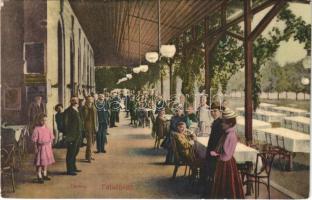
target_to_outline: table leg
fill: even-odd
[[[246,196],[250,196],[251,195],[251,191],[253,183],[251,181],[250,177],[247,177],[247,182],[248,180],[246,188]],[[252,172],[252,166],[253,166],[252,162],[246,162],[247,169],[249,173]]]
[[[292,171],[293,169],[293,153],[291,152],[290,151],[289,160],[287,164],[289,165],[287,165],[287,169],[288,171]]]

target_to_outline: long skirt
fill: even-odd
[[[233,199],[243,199],[244,197],[242,182],[238,172],[236,162],[234,158],[231,158],[231,159],[227,161],[223,161],[219,160],[217,162],[215,174],[215,179],[214,184],[212,190],[212,198]]]

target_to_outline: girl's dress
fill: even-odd
[[[233,156],[238,141],[234,126],[225,131],[225,134],[221,137],[219,145],[216,150],[221,154],[217,162],[215,174],[215,179],[212,191],[212,198],[243,199],[244,197],[242,182],[237,169],[236,161]]]
[[[34,131],[32,135],[32,140],[37,146],[38,151],[35,156],[34,163],[37,166],[46,166],[50,165],[55,162],[53,153],[52,148],[52,142],[54,138],[54,136],[52,132],[49,128],[44,125],[45,126],[39,126],[35,127]]]

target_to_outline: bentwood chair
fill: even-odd
[[[15,191],[15,183],[14,172],[15,154],[15,147],[13,144],[11,145],[2,146],[1,151],[1,176],[2,186],[3,188],[4,178],[5,177],[10,177],[12,189],[14,193]]]
[[[185,169],[184,176],[186,176],[188,165],[186,161],[181,158],[183,157],[181,157],[179,152],[178,151],[175,139],[173,138],[175,137],[171,137],[171,144],[174,157],[174,169],[172,177],[172,179],[175,179],[176,177],[177,172],[179,167],[181,166],[185,166]],[[189,172],[190,174],[190,171]]]
[[[247,180],[243,180],[243,185],[247,185],[249,183],[254,183],[255,189],[255,197],[256,199],[259,195],[260,185],[261,184],[265,185],[268,192],[268,196],[270,200],[271,195],[270,188],[270,179],[272,166],[274,159],[274,157],[277,155],[273,152],[264,152],[262,153],[258,153],[256,163],[253,172],[247,171],[241,171],[241,172],[246,179]],[[262,165],[259,170],[258,166],[262,163]]]
[[[282,170],[289,170],[290,168],[291,156],[292,156],[290,151],[286,150],[285,145],[285,140],[283,136],[276,136],[276,140],[279,148],[280,149],[279,153],[279,157],[280,165]]]

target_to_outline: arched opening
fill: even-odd
[[[65,85],[64,87],[65,72],[64,65],[65,61],[64,58],[65,58],[64,54],[65,50],[64,41],[64,35],[63,28],[61,22],[58,23],[57,39],[58,45],[57,44],[58,60],[58,98],[58,102],[62,104],[64,104],[64,96],[65,90],[64,92]]]
[[[72,37],[71,36],[70,43],[70,90],[71,90],[70,92],[72,96],[75,95],[75,81],[74,83],[75,79],[75,56],[74,41]]]

